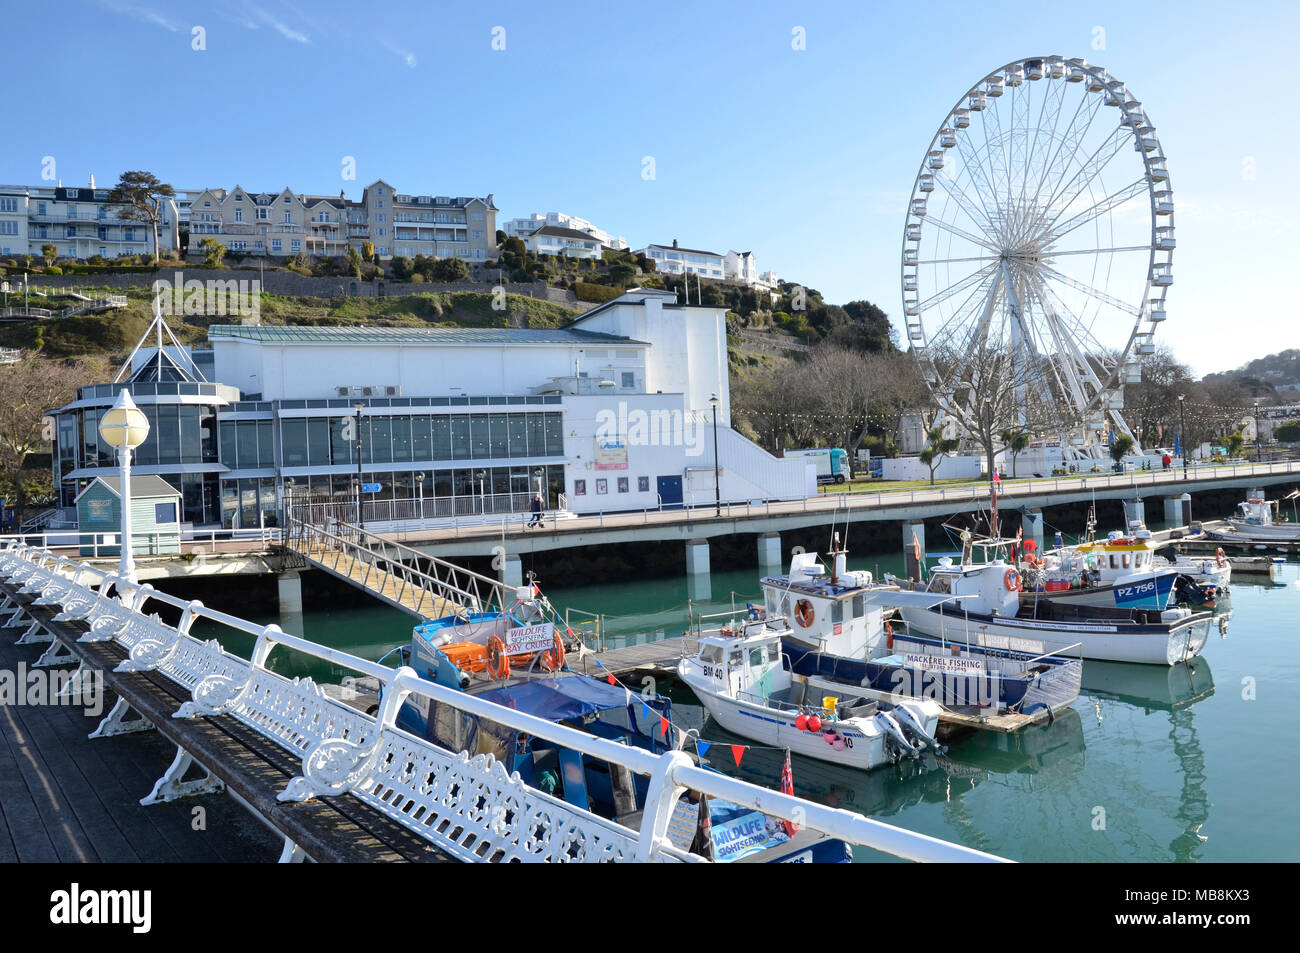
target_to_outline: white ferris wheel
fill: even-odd
[[[956,102],[930,142],[913,186],[902,244],[901,281],[910,346],[945,421],[954,421],[970,435],[986,395],[979,393],[974,365],[992,351],[1009,355],[1019,425],[1039,436],[1059,438],[1070,456],[1100,456],[1108,427],[1133,437],[1122,416],[1123,383],[1140,381],[1140,358],[1155,351],[1154,334],[1166,316],[1165,297],[1173,277],[1174,207],[1165,154],[1147,113],[1122,82],[1083,60],[1049,56],[1014,61],[981,79]]]

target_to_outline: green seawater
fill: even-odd
[[[1051,723],[1008,735],[973,733],[953,742],[947,754],[867,772],[852,771],[796,756],[792,765],[796,790],[809,798],[1020,861],[1294,861],[1300,859],[1300,767],[1295,740],[1300,700],[1300,564],[1290,562],[1277,580],[1237,573],[1202,657],[1172,668],[1085,661],[1082,693],[1073,707]],[[605,614],[610,644],[656,635],[679,635],[686,626],[688,599],[699,612],[723,611],[760,598],[759,572],[754,569],[713,573],[705,591],[685,578],[553,588],[539,581],[554,605]],[[306,612],[302,617],[278,620],[286,630],[372,660],[410,638],[411,621],[396,609],[374,608]],[[783,755],[756,747],[745,751],[737,768],[730,746],[746,742],[708,721],[688,688],[671,684],[654,686],[673,698],[673,723],[716,744],[706,755],[711,767],[775,788]],[[347,673],[278,648],[271,667],[286,674],[336,680]],[[849,568],[901,572],[901,556],[892,552],[850,556]],[[247,654],[252,638],[221,636],[229,649]],[[859,860],[888,859],[864,849]]]

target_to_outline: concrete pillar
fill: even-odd
[[[1124,500],[1125,524],[1121,529],[1127,532],[1131,523],[1137,520],[1145,526],[1145,509],[1142,499]]]
[[[686,563],[689,598],[697,602],[707,602],[712,600],[710,566],[709,545],[707,539],[686,540]]]
[[[925,526],[923,522],[904,521],[902,525],[902,544],[906,562],[906,574],[908,578],[919,581],[922,577],[921,570],[926,552]],[[917,559],[917,551],[919,546],[920,560]]]
[[[1037,546],[1038,551],[1042,551],[1044,542],[1043,533],[1043,517],[1041,508],[1032,508],[1027,511],[1023,521],[1023,539],[1034,539]]]
[[[760,571],[765,575],[778,573],[782,567],[782,560],[781,541],[779,533],[764,533],[757,536],[758,560]]]
[[[288,571],[280,574],[277,579],[279,606],[281,615],[292,613],[302,614],[303,610],[303,599],[300,573],[296,571]]]
[[[1191,498],[1190,494],[1185,493],[1180,495],[1165,497],[1164,502],[1164,520],[1167,528],[1181,527],[1190,525],[1191,519]]]
[[[279,607],[279,623],[284,632],[300,636],[305,636],[305,625],[303,611],[303,599],[300,573],[296,571],[282,572],[277,579],[277,584]]]
[[[686,566],[687,574],[691,576],[698,575],[708,575],[710,571],[709,542],[705,539],[692,539],[686,541]]]
[[[523,577],[520,556],[507,554],[501,557],[501,563],[499,571],[499,578],[504,585],[513,588],[522,587]]]

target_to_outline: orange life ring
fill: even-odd
[[[487,645],[488,671],[490,676],[496,680],[508,678],[510,674],[510,665],[504,643],[500,637],[494,635],[489,638]]]
[[[885,620],[885,627],[887,634],[887,646],[891,651],[893,648],[894,634],[890,620]]]
[[[565,665],[565,652],[563,644],[557,632],[554,637],[554,644],[552,648],[542,652],[540,656],[540,662],[543,669],[552,672],[560,670]]]
[[[1021,591],[1020,573],[1015,569],[1011,568],[1006,571],[1004,578],[1005,588],[1009,591]]]
[[[805,628],[810,627],[815,617],[815,611],[810,601],[806,599],[801,599],[797,601],[795,608],[795,617],[796,621],[801,627]]]

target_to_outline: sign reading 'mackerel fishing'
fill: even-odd
[[[961,674],[983,674],[985,669],[982,661],[975,659],[950,656],[936,656],[909,653],[903,656],[905,666]]]
[[[511,654],[520,654],[547,650],[552,648],[554,644],[554,623],[548,623],[519,627],[507,630],[506,637],[507,652]]]

